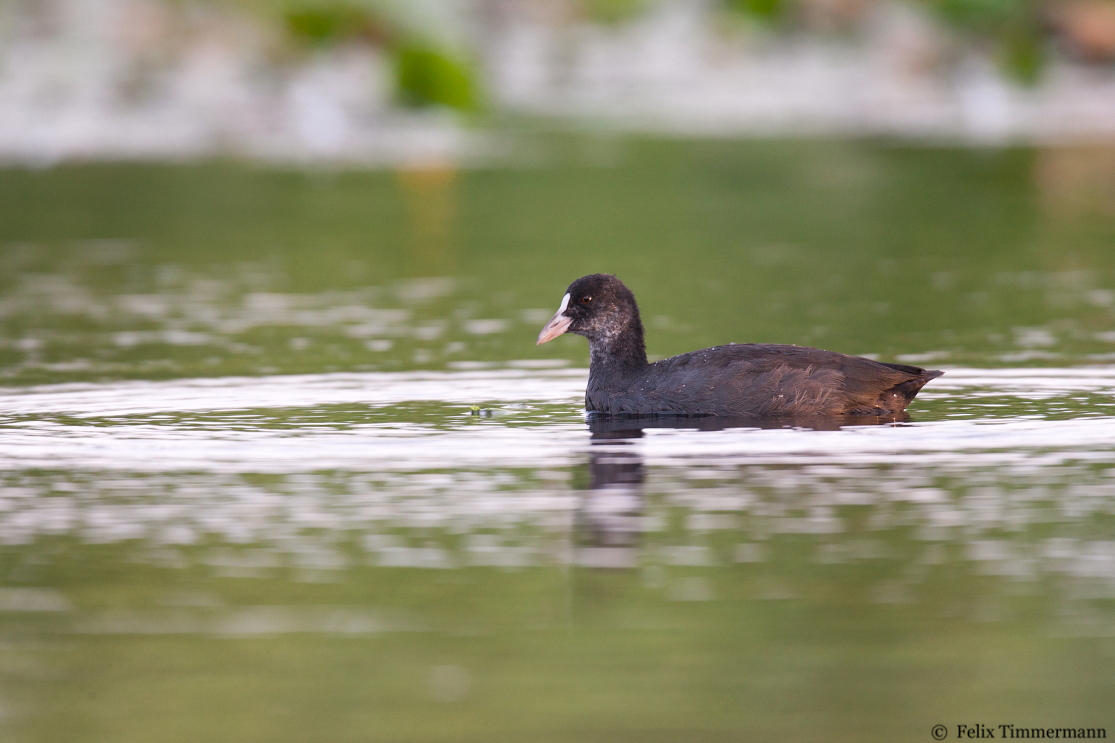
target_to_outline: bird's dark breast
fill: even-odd
[[[631,374],[593,370],[586,393],[587,410],[622,415],[754,416],[758,417],[865,414],[879,415],[903,411],[924,384],[941,373],[908,366],[883,364],[868,359],[803,347],[766,344],[735,344],[692,352],[660,361]]]

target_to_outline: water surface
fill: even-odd
[[[1115,250],[1115,221],[1051,152],[921,150],[866,143],[672,143],[589,138],[543,141],[531,168],[467,172],[352,173],[263,171],[233,164],[192,167],[91,166],[0,173],[0,703],[4,738],[17,741],[928,740],[934,724],[1103,727],[1115,734]],[[582,408],[587,350],[574,336],[537,349],[532,341],[573,277],[610,269],[632,284],[643,307],[650,351],[661,356],[727,341],[797,342],[944,368],[900,421],[793,421],[647,426],[586,421]]]

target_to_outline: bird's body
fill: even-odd
[[[922,386],[943,372],[792,345],[760,344],[732,344],[708,348],[649,363],[646,358],[643,329],[633,294],[622,282],[610,275],[594,274],[571,283],[561,308],[539,336],[539,344],[568,331],[588,337],[590,344],[590,372],[585,401],[587,411],[614,415],[647,416],[664,415],[761,417],[859,415],[885,415],[903,412]]]
[[[616,414],[643,415],[665,414],[737,416],[879,415],[903,411],[920,387],[940,372],[927,372],[916,367],[881,363],[862,358],[807,347],[767,344],[731,344],[683,354],[646,365],[640,369],[615,373],[606,367],[591,371],[586,396],[586,410]]]

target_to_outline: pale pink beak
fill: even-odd
[[[569,302],[569,294],[567,293],[564,297],[557,312],[544,327],[540,333],[535,345],[540,345],[549,341],[565,333],[568,329],[572,322],[572,318],[563,314],[567,307]]]

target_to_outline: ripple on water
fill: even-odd
[[[879,605],[932,604],[942,590],[957,598],[946,609],[980,622],[1008,619],[1015,594],[1040,593],[1047,577],[1066,589],[1051,594],[1058,633],[1104,635],[1113,627],[1096,603],[1115,597],[1115,548],[1106,525],[1114,511],[1115,419],[1096,410],[1115,390],[1115,369],[953,370],[918,399],[919,422],[818,431],[799,428],[647,429],[636,437],[591,437],[580,410],[584,371],[495,370],[457,373],[349,374],[56,386],[7,391],[0,398],[0,543],[50,561],[67,552],[53,545],[80,543],[74,557],[114,548],[125,563],[217,579],[366,584],[368,571],[415,569],[432,576],[454,570],[522,571],[555,567],[639,569],[643,586],[666,602],[714,602],[729,594],[762,601],[817,600],[813,576],[796,568],[802,556],[815,566],[849,566],[841,587]],[[393,619],[366,607],[223,607],[217,599],[97,613],[81,608],[82,599],[38,589],[0,592],[0,613],[62,616],[54,626],[70,633],[268,635],[309,631],[359,635],[426,626],[420,618]],[[980,581],[982,599],[967,601],[950,581]],[[973,404],[963,419],[948,417],[976,397],[1003,403],[989,410]],[[495,410],[491,418],[468,415],[475,402]],[[1060,417],[1065,399],[1078,401],[1074,417]],[[879,566],[862,576],[855,565]]]
[[[507,370],[486,371],[340,374],[55,385],[7,391],[1,394],[0,468],[64,467],[108,470],[284,473],[325,469],[362,470],[528,466],[566,466],[580,459],[589,441],[579,410],[586,375],[583,370]],[[707,431],[673,428],[649,428],[637,446],[646,464],[659,465],[707,461],[872,463],[930,461],[946,466],[963,455],[965,468],[975,462],[1006,465],[1074,459],[1109,461],[1115,448],[1115,419],[1111,418],[1115,367],[1055,369],[953,370],[922,393],[915,405],[914,422],[890,426],[854,426],[832,431],[748,428]],[[495,417],[478,419],[466,413],[476,403],[494,410]]]

